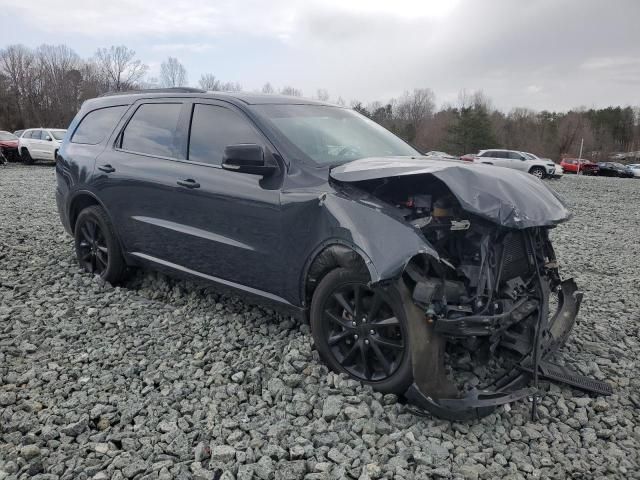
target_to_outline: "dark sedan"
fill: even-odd
[[[629,178],[633,178],[634,174],[632,169],[620,163],[614,162],[598,162],[599,172],[600,176],[616,177]]]

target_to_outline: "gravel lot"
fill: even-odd
[[[640,389],[638,331],[640,304],[640,181],[569,176],[547,183],[568,198],[576,217],[552,233],[565,276],[573,275],[586,293],[579,322],[561,356],[584,373],[612,382],[617,394],[606,398],[590,398],[575,390],[551,386],[543,400],[538,423],[529,422],[529,404],[519,403],[479,421],[463,424],[413,416],[394,396],[383,396],[326,370],[313,349],[307,326],[192,283],[172,280],[155,273],[137,272],[122,289],[105,286],[78,270],[71,241],[59,223],[54,200],[54,173],[52,167],[12,165],[0,169],[0,480],[23,478],[110,479],[389,478],[640,478]]]

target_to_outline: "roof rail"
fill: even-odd
[[[99,97],[104,97],[122,95],[138,94],[155,93],[206,93],[206,90],[196,88],[184,87],[171,87],[169,88],[162,88],[142,89],[138,90],[118,91],[104,93]]]

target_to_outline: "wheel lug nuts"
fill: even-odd
[[[359,338],[357,334],[355,334],[354,337],[355,341],[356,340]]]
[[[355,321],[352,321],[352,326],[356,326],[357,325]]]
[[[375,333],[375,330],[371,329],[369,333],[372,335],[376,334]]]
[[[364,343],[368,345],[369,344],[369,340],[365,339]]]
[[[366,317],[363,317],[362,320],[363,323],[366,323],[367,319]]]

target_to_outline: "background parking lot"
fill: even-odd
[[[546,184],[565,195],[576,217],[551,233],[565,276],[574,276],[585,295],[578,323],[560,356],[583,373],[613,384],[616,394],[605,398],[590,398],[568,388],[552,386],[543,398],[538,423],[529,422],[529,405],[520,403],[475,422],[461,424],[416,416],[393,396],[384,396],[327,371],[312,347],[308,327],[271,311],[217,293],[215,289],[146,272],[136,272],[124,287],[112,288],[80,272],[73,253],[73,243],[61,227],[54,202],[55,174],[48,166],[10,165],[0,169],[0,479],[28,478],[179,478],[417,478],[639,478],[640,420],[639,332],[640,246],[636,233],[640,218],[640,183],[636,180],[568,176]]]

